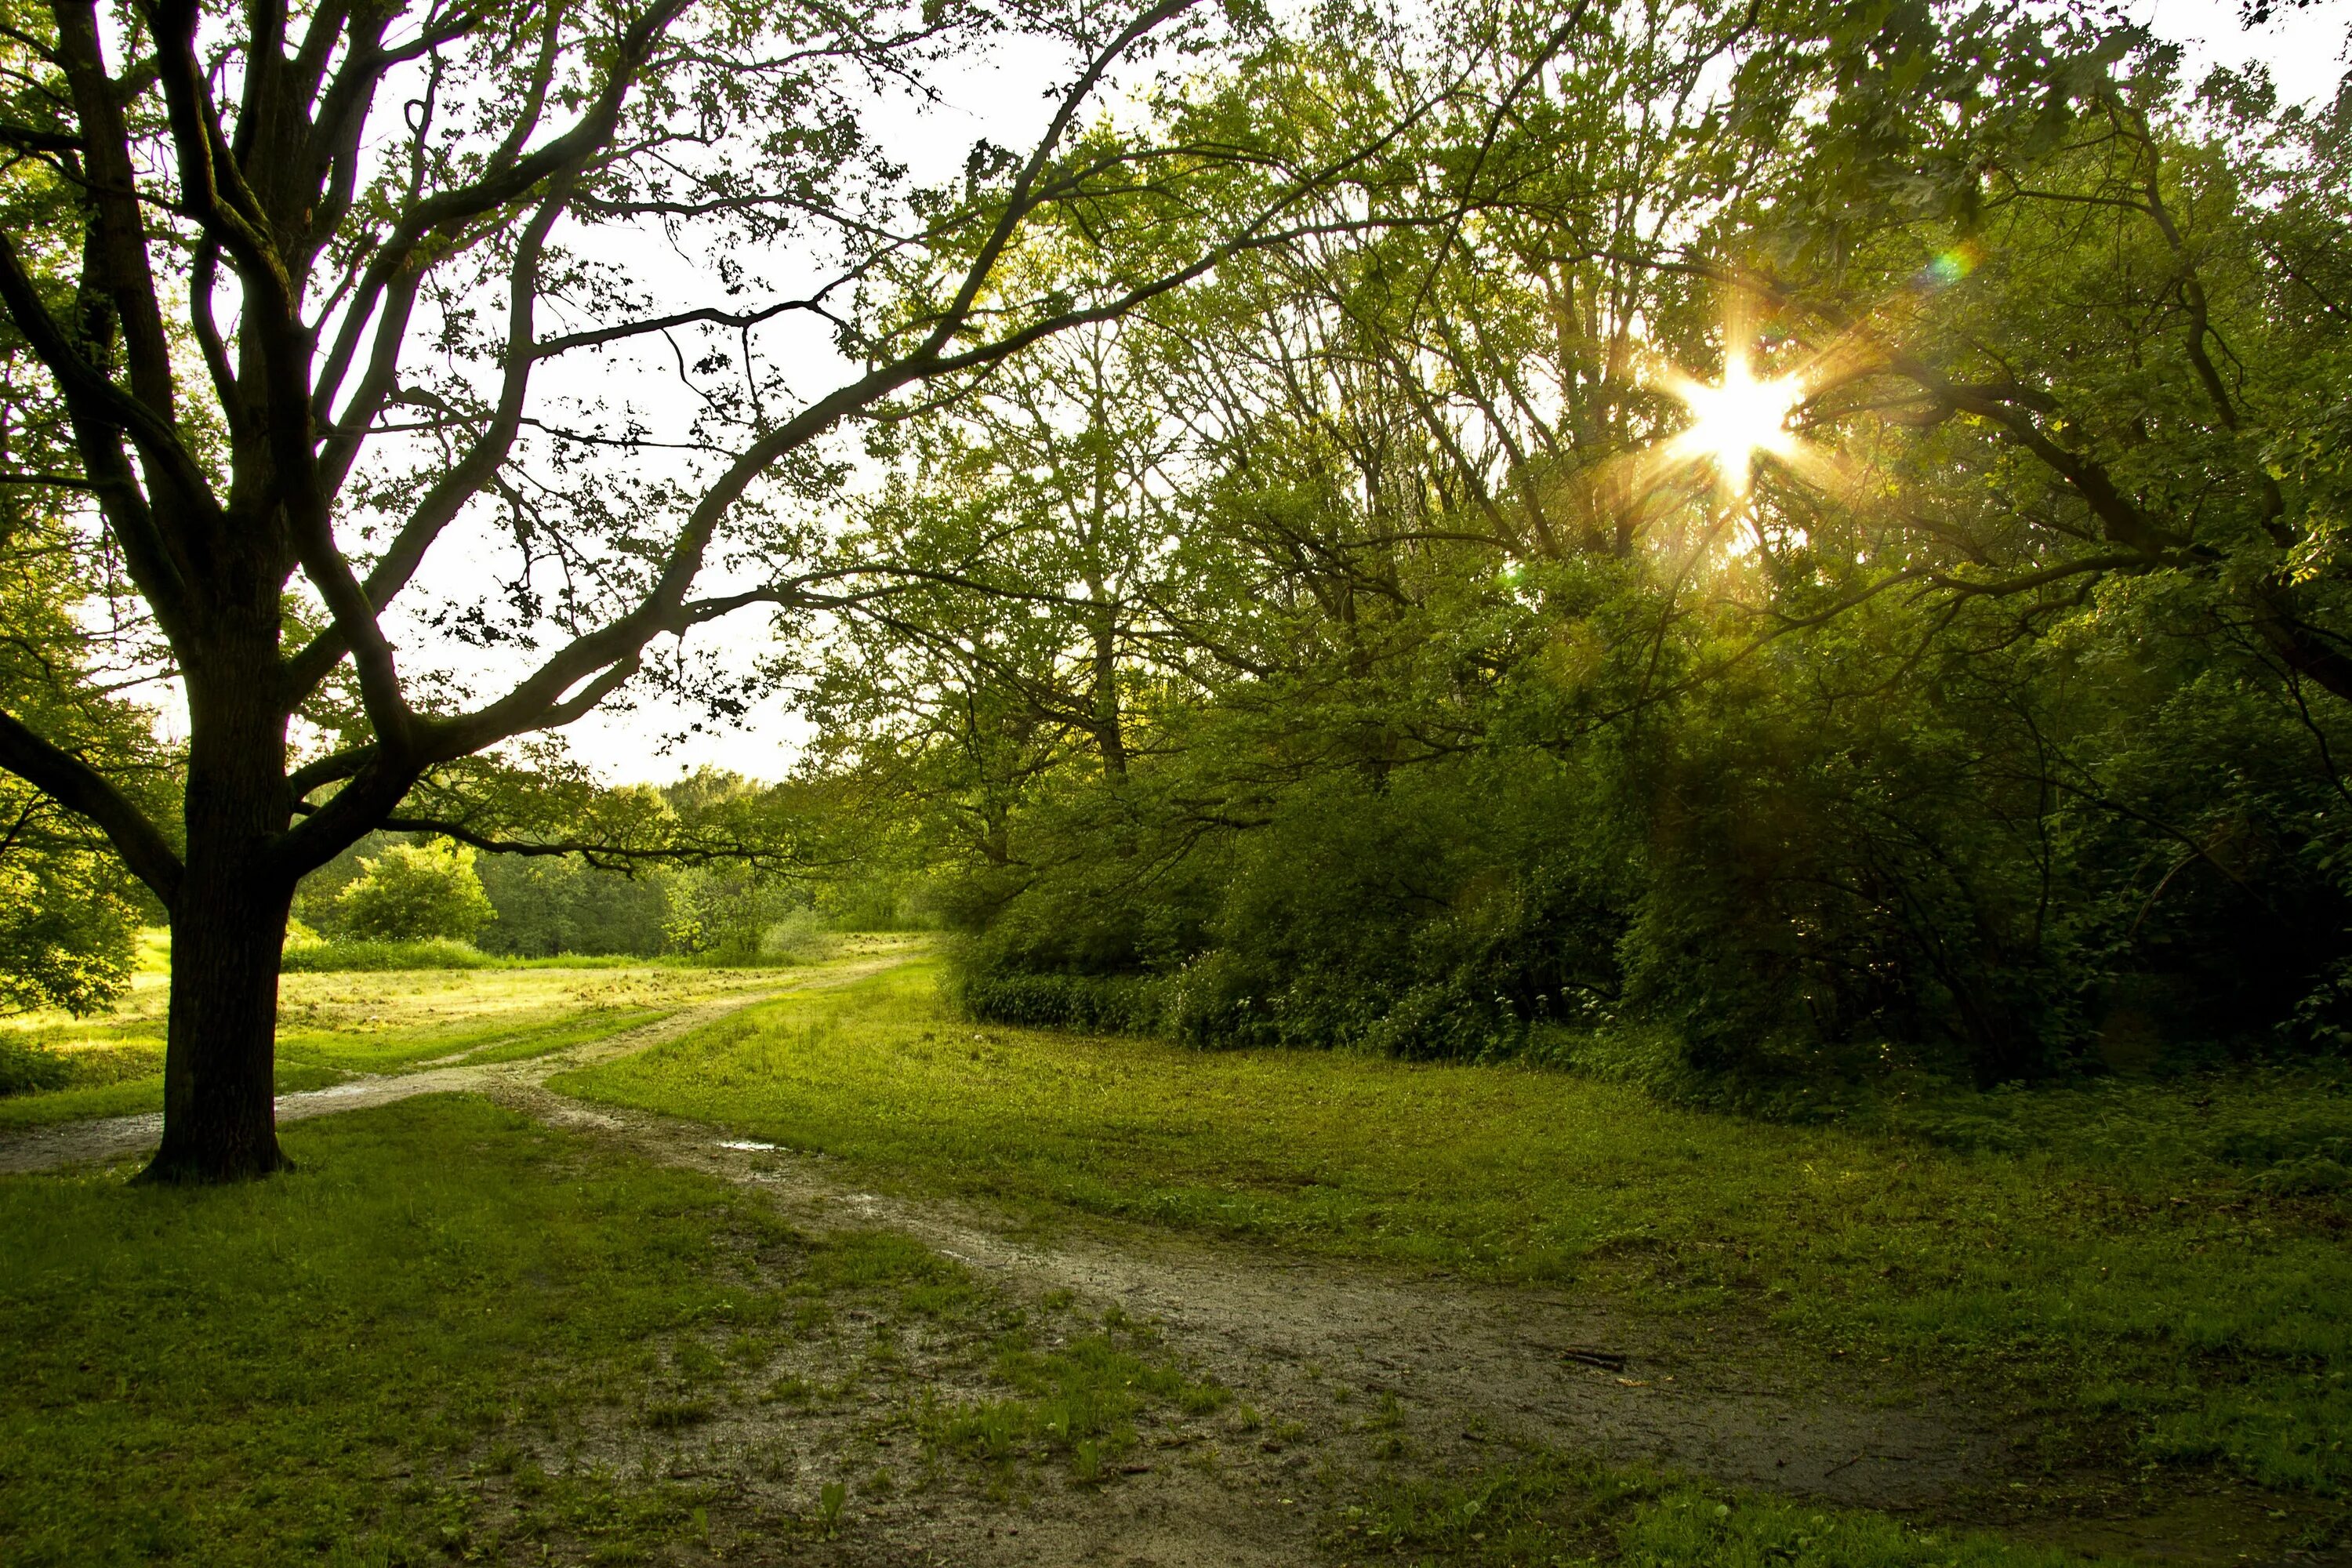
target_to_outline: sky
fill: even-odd
[[[930,77],[938,97],[919,110],[902,99],[885,100],[870,130],[903,159],[918,182],[941,178],[960,168],[973,143],[982,139],[1025,151],[1045,129],[1056,86],[1069,78],[1069,58],[1059,49],[1013,39],[954,71]],[[594,711],[562,731],[571,752],[609,783],[665,783],[706,765],[771,782],[789,773],[812,730],[780,692],[761,703],[740,724],[713,726],[698,711],[663,701],[643,701],[631,711]],[[769,646],[765,615],[751,610],[697,631],[698,646],[727,648],[730,664],[751,665]],[[821,395],[854,373],[818,336],[811,333],[800,339],[810,363],[792,366],[804,391]]]
[[[2346,59],[2347,28],[2352,26],[2352,0],[2325,0],[2299,10],[2287,11],[2259,28],[2247,29],[2241,25],[2238,0],[2137,0],[2125,5],[2129,14],[2158,36],[2182,44],[2191,68],[2188,79],[2196,80],[2199,66],[2266,63],[2284,100],[2306,101],[2332,95],[2350,68]]]

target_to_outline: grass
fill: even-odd
[[[1144,1328],[1066,1321],[1066,1302],[1033,1311],[1002,1299],[958,1265],[898,1233],[854,1230],[812,1238],[783,1225],[763,1200],[701,1175],[662,1167],[463,1096],[437,1096],[288,1127],[293,1174],[227,1191],[126,1186],[119,1171],[0,1180],[0,1561],[30,1568],[175,1560],[212,1565],[649,1560],[667,1547],[772,1552],[777,1538],[842,1529],[848,1489],[824,1470],[865,1462],[864,1496],[897,1485],[869,1459],[877,1436],[894,1430],[947,1460],[973,1450],[970,1432],[998,1426],[1020,1435],[1011,1449],[976,1454],[997,1467],[1063,1463],[1083,1480],[1150,1408],[1214,1409],[1223,1391],[1184,1376]],[[711,1425],[756,1412],[815,1468],[796,1511],[760,1507],[750,1466],[775,1444],[719,1445],[704,1436]],[[908,1346],[918,1338],[972,1347],[956,1385],[985,1392],[943,1404]],[[811,1432],[828,1421],[847,1438],[829,1454]]]
[[[1210,1421],[1246,1435],[1258,1421],[1116,1308],[1095,1319],[1060,1290],[1024,1308],[903,1235],[798,1236],[752,1197],[457,1096],[289,1126],[293,1176],[225,1193],[126,1188],[120,1172],[0,1179],[0,1538],[7,1563],[636,1561],[766,1550],[858,1529],[866,1514],[965,1465],[1007,1500],[1054,1476],[1083,1489],[1112,1480],[1156,1420]],[[1707,1327],[1759,1309],[1828,1349],[2051,1384],[2064,1407],[2131,1422],[2149,1458],[2259,1464],[2339,1441],[2343,1261],[2305,1244],[2341,1234],[2342,1087],[2314,1079],[1972,1099],[1897,1108],[1875,1129],[1776,1128],[1657,1107],[1623,1089],[1555,1074],[1262,1053],[1204,1056],[1149,1042],[974,1027],[942,1012],[927,969],[910,965],[850,990],[783,1000],[558,1086],[686,1114],[860,1163],[877,1184],[988,1194],[1047,1218],[1071,1208],[1506,1279],[1577,1278]],[[1387,1465],[1329,1493],[1324,1548],[1332,1563],[2046,1568],[2080,1558],[1528,1448],[1470,1474]],[[503,971],[289,978],[321,1058],[399,1071],[455,1050],[523,1056],[620,1025],[642,976]],[[131,1073],[136,1010],[89,1051]],[[798,1500],[781,1515],[764,1506],[777,1451]],[[2102,1267],[2142,1300],[2127,1313],[2087,1278]],[[755,1412],[770,1439],[721,1454]],[[136,1075],[15,1102],[138,1087]],[[2337,1485],[2326,1463],[2273,1484]]]
[[[1923,1529],[1877,1513],[1710,1489],[1638,1467],[1610,1467],[1538,1448],[1459,1479],[1388,1474],[1369,1489],[1363,1500],[1335,1510],[1326,1532],[1325,1546],[1342,1560],[1368,1552],[1414,1563],[1444,1561],[1473,1568],[1606,1562],[1627,1568],[2084,1568],[2085,1558],[1981,1533]]]
[[[1023,1459],[1065,1464],[1074,1480],[1089,1485],[1105,1479],[1106,1466],[1136,1447],[1135,1419],[1147,1410],[1171,1405],[1191,1415],[1207,1415],[1230,1403],[1230,1392],[1213,1381],[1197,1381],[1160,1354],[1153,1335],[1121,1318],[1047,1348],[1019,1329],[999,1337],[992,1370],[1003,1395],[926,1407],[921,1421],[922,1433],[937,1447],[1003,1467]]]
[[[499,960],[465,942],[446,939],[421,941],[341,940],[289,944],[281,955],[282,973],[331,973],[408,970],[476,969],[499,967]]]
[[[978,1027],[944,1011],[929,968],[913,964],[853,989],[772,1003],[653,1050],[554,1080],[565,1092],[696,1118],[746,1135],[859,1162],[870,1181],[1162,1224],[1507,1279],[1576,1279],[1643,1307],[1679,1313],[1694,1331],[1759,1314],[1824,1352],[1965,1384],[2044,1416],[2053,1465],[2124,1436],[2116,1462],[2220,1468],[2266,1487],[2340,1494],[2352,1480],[2352,1205],[2335,1180],[2352,1110],[2342,1070],[1938,1099],[1887,1108],[1874,1125],[1787,1127],[1658,1105],[1630,1089],[1557,1073],[1272,1052],[1201,1054],[1154,1041]]]
[[[775,973],[591,962],[577,965],[530,961],[478,971],[422,970],[287,973],[281,981],[278,1085],[280,1093],[326,1087],[352,1074],[410,1072],[456,1056],[475,1063],[521,1059],[634,1027],[687,1006],[778,984]],[[29,1058],[47,1086],[0,1093],[0,1129],[160,1110],[168,983],[168,949],[158,942],[121,1005],[105,1016],[79,1020],[51,1012],[0,1020],[0,1068]]]
[[[600,969],[708,968],[786,968],[821,961],[822,954],[797,952],[782,956],[754,953],[742,962],[709,961],[699,957],[650,956],[631,954],[521,956],[488,953],[467,943],[449,939],[406,941],[338,939],[288,946],[282,956],[281,970],[286,973],[436,970]]]
[[[288,1129],[299,1172],[280,1182],[218,1192],[127,1188],[116,1175],[0,1179],[0,1342],[12,1374],[0,1384],[0,1552],[16,1564],[131,1563],[164,1556],[217,1564],[416,1560],[480,1545],[498,1510],[458,1479],[497,1441],[557,1453],[583,1412],[638,1400],[657,1372],[661,1339],[713,1321],[755,1327],[787,1310],[776,1280],[804,1251],[764,1211],[709,1181],[620,1158],[583,1159],[580,1142],[478,1102],[449,1097]],[[606,1512],[631,1531],[668,1531],[688,1502],[586,1473],[551,1486],[541,1514]]]
[[[1003,1300],[953,1262],[893,1232],[797,1235],[759,1200],[705,1177],[647,1163],[466,1097],[443,1096],[299,1124],[284,1134],[299,1169],[268,1183],[220,1191],[133,1188],[116,1171],[0,1180],[0,1558],[29,1568],[175,1560],[227,1567],[493,1561],[628,1562],[795,1552],[792,1541],[850,1531],[903,1482],[873,1458],[877,1431],[906,1429],[935,1457],[908,1466],[907,1485],[929,1486],[938,1462],[971,1461],[987,1477],[1049,1467],[1083,1488],[1109,1479],[1148,1414],[1218,1415],[1231,1395],[1175,1366],[1150,1331],[1114,1310],[1090,1320],[1062,1293],[1027,1309]],[[1874,1515],[1829,1516],[1538,1454],[1466,1480],[1386,1478],[1331,1521],[1333,1557],[1372,1544],[1386,1557],[1500,1564],[1603,1559],[1664,1568],[1734,1563],[2042,1568],[2059,1560],[2036,1549],[1942,1541]],[[750,1409],[814,1465],[794,1510],[761,1510],[756,1467],[773,1441],[731,1451],[698,1435]],[[903,1346],[963,1335],[982,1391],[943,1400]],[[812,1424],[878,1407],[882,1414],[830,1453],[809,1445]],[[843,1328],[870,1325],[843,1351]],[[626,1462],[666,1447],[662,1464]]]

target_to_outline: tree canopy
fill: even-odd
[[[861,615],[812,688],[837,762],[896,783],[949,859],[968,1005],[1004,1018],[1166,1028],[1204,1041],[1363,1046],[1417,1056],[1538,1051],[1682,1083],[1768,1092],[1895,1065],[2003,1079],[2072,1065],[2146,1065],[2163,1053],[2332,1047],[2344,1037],[2347,604],[2342,566],[2349,101],[2282,107],[2259,73],[2183,81],[2172,49],[2085,15],[1931,6],[1857,12],[1693,5],[1538,16],[1483,11],[1412,68],[1477,75],[1409,132],[1444,219],[1268,247],[942,410],[863,524],[903,554],[960,559],[988,537],[999,574]],[[1349,48],[1322,65],[1337,92],[1365,90]]]
[[[278,944],[299,879],[383,829],[599,865],[811,866],[837,856],[845,803],[939,868],[973,1008],[1262,1041],[1465,1055],[1534,1049],[1757,1084],[1896,1058],[1992,1079],[2162,1049],[2339,1038],[2346,970],[2347,429],[2348,106],[2281,106],[2259,72],[2184,81],[2175,51],[2090,9],[1939,3],[1373,7],[709,6],[87,5],[12,12],[0,304],[7,315],[10,546],[46,562],[0,700],[0,754],[26,812],[0,876],[104,878],[117,857],[177,926],[164,1175],[242,1175],[276,1165],[268,1078]],[[599,788],[539,738],[602,706],[665,692],[727,722],[782,685],[818,727],[803,779],[703,800]],[[1064,60],[1027,144],[917,169],[891,140],[892,114],[1002,39]],[[177,683],[188,742],[166,756],[110,670]],[[738,614],[771,617],[769,656],[736,662],[703,629]]]
[[[0,140],[12,150],[0,294],[25,374],[15,395],[48,438],[0,480],[76,501],[64,542],[119,574],[113,604],[138,626],[187,708],[181,809],[163,814],[28,699],[0,713],[0,766],[98,829],[178,927],[163,1174],[242,1174],[277,1164],[268,1088],[278,940],[296,881],[364,835],[479,777],[467,758],[566,723],[635,688],[686,691],[723,715],[740,704],[743,672],[713,668],[688,640],[697,628],[744,610],[799,620],[889,589],[888,578],[833,552],[823,506],[841,479],[840,426],[944,395],[1072,326],[1114,319],[1255,247],[1337,224],[1381,151],[1379,125],[1263,114],[1260,79],[1187,63],[1281,49],[1265,19],[1171,1],[1137,9],[646,5],[135,5],[117,13],[73,1],[15,14]],[[877,128],[939,70],[1003,36],[1060,56],[1066,70],[1025,148],[976,144],[958,174],[917,180]]]

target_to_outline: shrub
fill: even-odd
[[[473,848],[441,838],[421,845],[394,845],[375,858],[362,860],[362,875],[344,888],[338,899],[342,931],[349,936],[364,940],[401,942],[443,938],[465,942],[496,915],[476,871]]]
[[[17,1040],[0,1038],[0,1098],[62,1088],[74,1077],[71,1064],[51,1051]]]
[[[43,855],[20,855],[0,862],[0,1013],[55,1006],[80,1017],[107,1009],[123,992],[135,961],[139,913],[112,884],[115,879],[93,854],[64,852]]]
[[[960,1000],[965,1012],[974,1019],[1020,1026],[1068,1028],[1094,1032],[1152,1033],[1165,1026],[1168,1007],[1168,984],[1161,977],[1148,975],[1093,975],[1062,973],[998,973],[962,976]]]
[[[727,876],[703,870],[679,877],[665,933],[668,951],[705,964],[731,966],[791,965],[819,962],[831,953],[833,942],[819,914],[803,901],[801,890],[750,875]]]

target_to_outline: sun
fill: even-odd
[[[1676,374],[1668,386],[1693,414],[1693,423],[1673,439],[1668,451],[1678,459],[1710,461],[1727,490],[1736,497],[1744,497],[1751,487],[1755,459],[1759,453],[1789,460],[1796,451],[1797,438],[1789,426],[1791,416],[1806,394],[1799,376],[1757,377],[1743,351],[1728,356],[1721,384],[1710,386]]]

